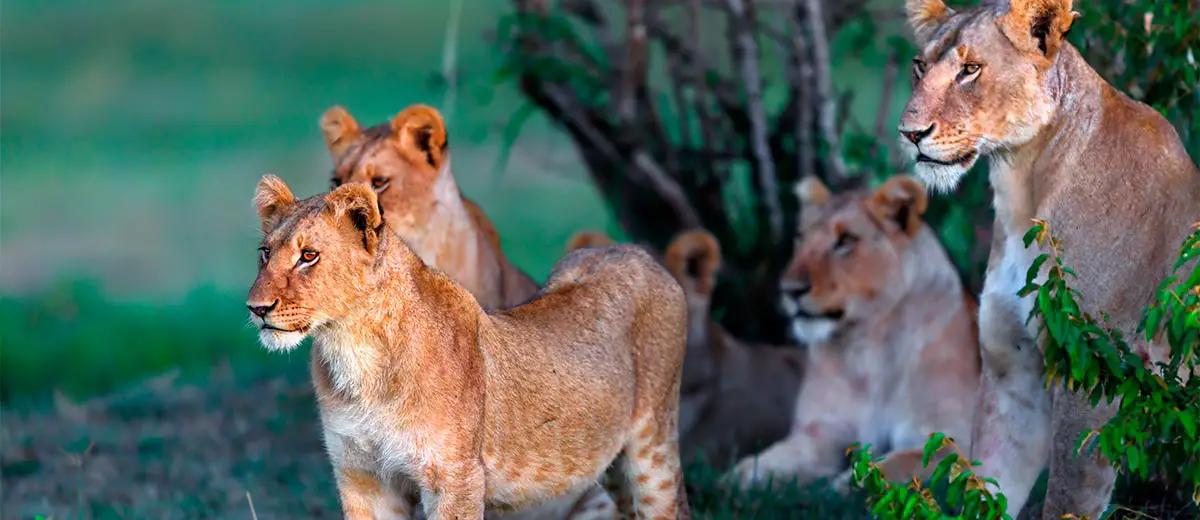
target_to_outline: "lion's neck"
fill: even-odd
[[[475,292],[476,280],[471,279],[471,274],[478,270],[474,268],[480,260],[482,235],[464,202],[448,161],[434,187],[433,205],[423,228],[413,232],[415,240],[410,240],[415,253],[429,265],[445,272],[458,282]]]
[[[1105,89],[1112,89],[1086,62],[1073,46],[1064,45],[1055,64],[1047,73],[1047,86],[1056,108],[1048,123],[1039,130],[1029,142],[993,154],[990,159],[989,178],[993,188],[996,216],[1008,236],[1021,236],[1031,224],[1031,219],[1043,213],[1045,202],[1061,184],[1067,182],[1061,172],[1078,169],[1071,166],[1083,159],[1080,155],[1080,143],[1087,143],[1099,129],[1103,109],[1102,98]]]
[[[420,377],[426,346],[416,339],[416,334],[424,323],[430,323],[440,318],[433,317],[440,302],[429,300],[431,293],[435,298],[446,291],[423,289],[420,284],[428,284],[430,268],[400,239],[386,235],[380,240],[378,258],[371,277],[360,291],[362,296],[349,303],[350,312],[321,326],[314,334],[313,353],[323,366],[328,385],[332,391],[345,397],[369,402],[385,394],[396,399],[394,381],[411,381]]]

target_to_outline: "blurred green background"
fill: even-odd
[[[46,398],[55,388],[77,397],[108,391],[174,367],[200,376],[216,361],[229,359],[236,368],[300,364],[301,355],[265,357],[245,323],[243,297],[255,270],[256,220],[249,200],[261,174],[278,173],[303,197],[326,189],[330,164],[316,122],[328,105],[343,104],[363,123],[381,122],[413,102],[445,107],[441,74],[449,1],[222,1],[112,0],[108,2],[8,0],[0,16],[0,150],[0,290],[0,396],[5,401]],[[451,121],[455,176],[466,194],[476,199],[494,220],[508,256],[537,279],[543,279],[571,233],[585,227],[620,234],[585,175],[572,143],[538,114],[523,126],[503,165],[505,123],[523,103],[513,83],[494,80],[501,61],[487,35],[510,9],[509,0],[465,0],[457,44],[458,91]],[[850,116],[869,127],[875,117],[880,69],[842,56],[863,34],[839,34],[834,46],[835,81],[840,86],[855,86]],[[876,24],[878,42],[901,29],[894,19]],[[891,112],[896,119],[908,86],[900,80]]]

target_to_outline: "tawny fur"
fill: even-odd
[[[425,105],[413,105],[402,111],[391,121],[363,131],[351,115],[341,106],[330,107],[321,117],[321,126],[334,166],[331,184],[335,187],[348,182],[361,182],[372,186],[378,193],[385,221],[428,265],[441,270],[473,294],[485,309],[502,308],[527,301],[538,289],[535,282],[507,259],[502,250],[498,233],[481,207],[461,194],[450,167],[448,130],[439,112]],[[611,498],[598,485],[575,496],[568,496],[519,514],[503,515],[506,520],[568,519],[573,520],[612,520],[615,508]]]
[[[246,301],[265,347],[278,350],[294,349],[306,336],[313,336],[311,369],[328,450],[346,518],[411,518],[417,497],[430,520],[483,518],[486,512],[513,512],[591,488],[608,469],[618,487],[620,515],[659,519],[688,517],[677,445],[678,396],[686,338],[686,300],[677,282],[644,251],[626,245],[569,254],[557,263],[546,284],[530,302],[502,311],[486,312],[469,292],[438,270],[430,268],[383,224],[375,191],[355,182],[299,202],[276,176],[262,179],[255,197],[265,230],[259,272]]]
[[[682,286],[688,303],[688,349],[684,364],[680,401],[680,423],[681,455],[684,462],[702,457],[708,465],[719,468],[727,467],[740,455],[752,453],[781,439],[787,434],[791,422],[790,415],[804,372],[804,351],[797,346],[748,344],[736,338],[710,318],[711,299],[721,261],[720,245],[709,232],[697,229],[682,232],[673,239],[660,261]],[[598,232],[586,231],[575,234],[568,243],[568,251],[585,247],[602,247],[615,243],[610,237]]]
[[[447,129],[439,112],[430,106],[411,105],[388,122],[363,130],[346,110],[339,106],[330,107],[321,118],[320,125],[333,162],[332,187],[351,182],[367,183],[378,193],[385,221],[427,264],[441,270],[472,293],[486,309],[496,309],[524,302],[537,291],[536,282],[507,259],[502,250],[499,237],[491,221],[477,204],[462,195],[451,171]]]
[[[989,160],[996,218],[980,311],[981,344],[984,372],[972,457],[982,461],[981,474],[996,478],[1008,499],[1009,514],[1016,517],[1045,464],[1051,470],[1042,517],[1055,520],[1066,513],[1097,518],[1108,506],[1115,479],[1114,469],[1094,455],[1075,457],[1074,446],[1081,430],[1101,427],[1115,412],[1115,405],[1092,408],[1077,395],[1056,387],[1051,393],[1042,387],[1044,360],[1035,336],[1038,322],[1025,323],[1034,302],[1017,296],[1033,259],[1042,251],[1025,249],[1021,238],[1039,217],[1065,245],[1064,261],[1078,273],[1071,286],[1079,291],[1085,313],[1108,312],[1113,325],[1125,331],[1127,340],[1149,359],[1164,359],[1166,345],[1145,345],[1133,331],[1154,290],[1165,277],[1190,224],[1200,219],[1200,176],[1171,125],[1152,108],[1132,100],[1106,83],[1064,37],[1077,17],[1070,0],[1014,0],[1009,2],[988,2],[935,20],[932,28],[918,27],[918,67],[914,68],[913,93],[899,122],[907,151],[918,158],[916,171],[928,185],[950,191],[981,156]],[[909,1],[910,19],[945,8],[941,0]]]
[[[882,464],[885,478],[900,482],[929,476],[934,466],[922,469],[920,453],[932,432],[944,432],[968,450],[980,368],[973,305],[947,255],[931,229],[921,219],[927,200],[924,188],[913,178],[898,175],[876,190],[858,190],[835,195],[812,176],[796,186],[802,209],[794,254],[781,277],[782,306],[790,316],[792,334],[807,344],[806,373],[793,411],[791,429],[787,437],[761,453],[741,460],[729,476],[744,485],[767,481],[807,483],[833,477],[839,490],[845,490],[849,476],[845,450],[856,442],[871,444],[874,452],[885,457]]]

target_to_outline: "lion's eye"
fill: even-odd
[[[319,257],[319,253],[315,251],[309,250],[303,250],[300,256],[301,263],[309,264],[315,262]]]
[[[389,181],[386,177],[377,176],[377,177],[372,178],[370,182],[372,187],[377,190],[381,189],[387,185]]]
[[[259,259],[260,263],[265,265],[269,261],[270,249],[266,247],[261,247],[258,249],[260,254]]]
[[[962,73],[964,77],[973,75],[980,71],[981,67],[979,64],[972,63],[968,63],[963,66]]]
[[[835,250],[842,252],[846,251],[853,247],[859,240],[857,236],[849,233],[843,233],[839,236],[835,246]]]

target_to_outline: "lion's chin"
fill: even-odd
[[[285,331],[266,329],[262,329],[259,333],[259,339],[264,348],[273,352],[287,352],[296,348],[307,337],[307,332],[295,331]]]
[[[790,332],[794,340],[804,344],[822,343],[828,341],[833,335],[837,328],[837,321],[827,318],[804,318],[796,317],[791,320]]]
[[[945,194],[953,192],[974,163],[976,159],[972,158],[969,163],[948,165],[925,162],[917,162],[914,168],[914,172],[917,176],[932,192]]]

